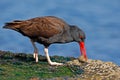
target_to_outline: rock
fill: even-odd
[[[111,62],[105,62],[98,60],[94,60],[90,59],[89,58],[87,62],[82,62],[81,63],[80,58],[77,59],[72,61],[67,62],[67,64],[72,65],[76,65],[80,67],[82,70],[83,68],[84,73],[77,76],[78,78],[82,78],[79,80],[107,80],[105,79],[110,80],[120,80],[120,75],[119,77],[120,73],[120,67],[117,65]]]

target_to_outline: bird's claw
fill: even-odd
[[[53,66],[59,66],[64,64],[62,63],[52,62],[48,63]]]

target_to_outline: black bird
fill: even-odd
[[[81,52],[81,56],[83,56],[85,60],[87,60],[86,51],[84,44],[85,36],[85,34],[81,29],[74,25],[70,25],[68,24],[63,20],[57,17],[51,16],[46,16],[42,17],[38,17],[26,20],[15,20],[12,22],[5,23],[4,27],[3,28],[11,29],[21,33],[23,35],[29,37],[31,41],[34,48],[34,55],[33,55],[36,60],[37,63],[38,61],[38,50],[36,46],[35,47],[35,42],[37,42],[44,45],[45,46],[44,50],[49,64],[52,65],[62,65],[62,63],[52,62],[50,59],[48,52],[48,48],[51,44],[56,43],[62,43],[75,42],[79,43]]]

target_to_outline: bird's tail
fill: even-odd
[[[20,27],[23,21],[18,20],[14,20],[16,21],[4,23],[6,24],[2,27],[4,28],[11,29],[21,28]]]

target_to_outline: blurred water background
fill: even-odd
[[[27,37],[23,37],[20,33],[10,30],[6,30],[2,28],[2,27],[6,21],[7,22],[14,20],[22,20],[40,16],[49,16],[47,15],[55,16],[59,17],[63,19],[68,23],[70,24],[74,24],[78,26],[85,31],[87,37],[86,40],[86,44],[87,54],[89,58],[94,59],[99,59],[105,61],[111,61],[119,65],[120,65],[120,0],[0,0],[0,50],[10,51],[14,52],[18,52],[33,53],[33,48],[28,38]],[[80,55],[79,47],[77,43],[73,42],[72,43],[64,44],[54,44],[49,47],[49,51],[50,55],[54,55],[67,56],[79,57]],[[43,46],[36,43],[36,44],[39,49],[39,54],[45,55],[44,54],[43,50]]]

